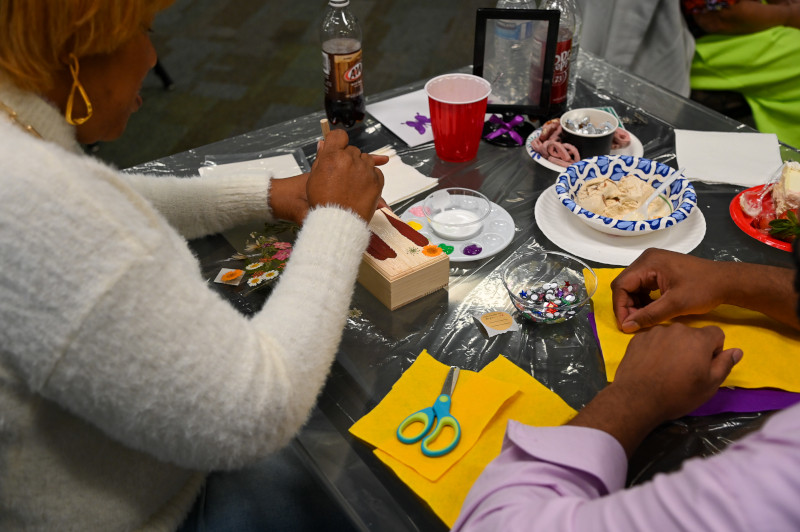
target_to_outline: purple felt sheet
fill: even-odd
[[[800,394],[774,389],[720,388],[712,398],[688,415],[695,416],[705,416],[723,413],[742,413],[766,411],[783,409],[800,402]],[[599,346],[600,344],[593,312],[588,312],[587,316]]]
[[[712,398],[689,415],[696,416],[706,416],[726,412],[739,413],[767,411],[783,409],[800,402],[800,394],[774,389],[720,388]]]

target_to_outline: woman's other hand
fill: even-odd
[[[270,186],[269,202],[274,217],[279,219],[291,221],[300,225],[308,212],[309,206],[307,195],[307,184],[310,173],[305,173],[300,175],[287,178],[276,179],[272,178]]]

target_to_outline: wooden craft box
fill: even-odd
[[[428,243],[424,236],[414,230],[387,209],[383,209],[376,212],[369,226],[373,234],[369,249],[364,253],[359,271],[358,282],[363,286],[388,308],[393,310],[447,286],[449,281],[449,257],[443,252],[429,257],[431,249],[423,250]]]

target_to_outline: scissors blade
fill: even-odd
[[[458,379],[460,368],[455,366],[451,366],[446,378],[442,389],[441,394],[451,396],[455,388]]]

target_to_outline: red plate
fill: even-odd
[[[740,198],[744,193],[751,191],[758,191],[766,185],[760,185],[743,191],[736,195],[730,205],[729,211],[732,219],[737,226],[748,235],[770,246],[786,251],[791,251],[792,247],[792,243],[777,239],[763,233],[751,225],[753,218],[745,214],[741,209]]]

